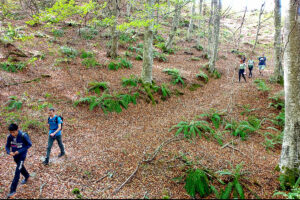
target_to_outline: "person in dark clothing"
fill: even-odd
[[[60,155],[57,157],[61,157],[65,155],[64,146],[62,142],[62,137],[61,133],[62,123],[63,123],[61,118],[60,117],[55,115],[55,109],[51,108],[49,110],[49,119],[48,117],[49,131],[48,144],[46,157],[43,163],[44,165],[48,165],[52,146],[54,141],[57,140],[59,146],[61,151]]]
[[[259,71],[260,75],[264,76],[263,75],[263,72],[266,66],[266,58],[263,53],[262,56],[258,58],[259,62],[258,67],[259,67]]]
[[[239,83],[242,75],[243,79],[244,77],[245,82],[247,82],[244,74],[246,66],[246,64],[242,61],[244,60],[241,60],[239,68]]]
[[[22,174],[23,175],[25,179],[20,183],[22,184],[26,184],[30,177],[30,176],[25,167],[24,164],[26,157],[28,149],[32,146],[32,142],[31,142],[29,137],[26,133],[19,130],[18,125],[14,124],[10,124],[8,128],[10,134],[7,138],[7,142],[5,147],[7,154],[13,157],[15,162],[16,162],[17,166],[16,165],[15,175],[10,188],[10,193],[8,194],[8,198],[13,198],[13,197],[16,193],[17,186],[20,178],[20,174]]]

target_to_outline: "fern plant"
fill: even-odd
[[[199,193],[200,197],[205,197],[212,193],[208,178],[207,177],[204,171],[197,169],[195,170],[193,169],[189,171],[185,182],[185,188],[187,192],[191,197],[195,198],[195,195]]]
[[[252,112],[258,109],[252,109],[250,108],[250,104],[245,104],[247,105],[242,105],[243,110],[244,109],[240,114],[242,115],[246,115],[247,116]]]
[[[120,58],[119,66],[125,68],[132,68],[132,63],[128,60],[125,58]]]
[[[207,113],[200,114],[199,117],[206,118],[207,121],[208,119],[208,121],[213,123],[214,127],[217,129],[219,128],[222,122],[222,114],[219,112],[213,109],[209,109],[211,110]]]
[[[263,134],[265,138],[265,140],[262,144],[265,146],[266,150],[271,149],[273,149],[276,145],[281,144],[282,144],[283,136],[283,132],[281,132],[275,128],[271,127],[266,128],[269,129],[271,129],[276,131],[276,134],[271,134],[273,133],[267,132],[263,133]]]
[[[16,72],[21,70],[26,67],[26,64],[22,62],[1,62],[0,64],[0,68],[5,71],[10,72]]]
[[[266,84],[264,80],[261,79],[257,79],[253,82],[256,83],[257,89],[264,92],[268,92],[270,89]]]
[[[198,74],[196,76],[198,79],[206,83],[207,83],[209,79],[207,75],[206,75],[201,69]]]
[[[97,60],[93,57],[91,58],[86,58],[83,60],[82,61],[82,65],[86,66],[86,68],[94,67],[99,66],[100,66],[100,65]]]
[[[161,99],[164,100],[165,100],[171,96],[171,92],[167,86],[166,84],[162,84],[160,88],[162,96]]]
[[[271,97],[268,98],[273,102],[269,103],[269,108],[272,107],[273,107],[279,110],[283,109],[285,106],[284,100],[282,98],[284,95],[284,91],[282,91],[278,93]]]
[[[283,109],[275,118],[270,121],[275,125],[278,126],[283,129],[285,125],[285,109]]]
[[[287,198],[288,199],[300,199],[300,187],[299,189],[300,181],[300,177],[299,177],[294,185],[292,186],[290,191],[288,192],[275,192],[273,195],[273,197],[280,195],[281,195]]]
[[[139,78],[134,75],[130,75],[130,78],[122,78],[122,86],[125,87],[127,86],[136,87],[140,81]]]
[[[203,136],[207,139],[209,139],[210,135],[209,133],[213,133],[214,131],[209,125],[209,123],[205,121],[192,121],[190,122],[182,121],[175,125],[168,130],[171,131],[175,129],[177,129],[177,132],[176,130],[175,135],[180,135],[178,134],[183,133],[186,138],[196,137],[197,133],[201,139],[202,135]]]
[[[8,102],[7,101],[7,105],[6,109],[8,110],[12,110],[15,109],[20,110],[22,106],[23,103],[15,96],[10,96]]]
[[[89,89],[88,87],[88,91],[93,91],[97,94],[99,95],[101,91],[102,89],[102,91],[104,90],[108,90],[108,83],[106,82],[90,82],[89,84],[88,82]]]
[[[182,85],[186,85],[185,84],[183,79],[185,79],[180,75],[179,70],[174,68],[170,69],[171,68],[167,68],[162,71],[166,73],[167,73],[167,74],[172,76],[172,82],[174,85],[177,84],[181,83]]]
[[[231,180],[227,185],[224,191],[222,189],[219,193],[213,186],[212,189],[218,199],[230,199],[231,195],[232,191],[233,192],[234,198],[242,199],[246,199],[245,198],[243,187],[241,183],[240,182],[244,174],[241,170],[243,166],[243,163],[239,163],[234,169],[232,165],[231,164],[232,169],[230,170],[226,170],[215,172],[223,176],[228,176],[230,179]]]
[[[89,58],[93,58],[94,57],[94,53],[90,51],[88,51],[82,50],[80,56],[80,58],[84,59]]]
[[[78,54],[77,50],[71,47],[66,46],[62,46],[61,48],[60,46],[60,52],[69,58],[75,58]]]

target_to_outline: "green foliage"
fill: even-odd
[[[197,45],[196,44],[195,49],[199,51],[203,51],[204,47],[203,49],[203,46],[199,45]]]
[[[142,55],[138,55],[134,58],[137,60],[143,60],[143,56]]]
[[[129,104],[131,103],[136,104],[136,100],[139,94],[140,93],[134,93],[133,95],[127,94],[119,94],[114,96],[109,94],[103,93],[101,97],[91,96],[81,98],[77,101],[74,102],[75,107],[76,106],[80,104],[89,104],[90,108],[90,110],[93,110],[96,106],[101,107],[101,108],[106,115],[109,112],[115,112],[119,113],[122,112],[122,107],[127,110]]]
[[[12,123],[20,124],[22,120],[22,118],[19,112],[6,112],[1,110],[0,115],[3,119],[5,119],[7,125],[11,124]]]
[[[100,62],[99,64],[98,61],[93,57],[91,58],[86,58],[82,60],[82,65],[86,66],[88,68],[93,67],[100,66]]]
[[[136,87],[140,81],[139,78],[133,75],[131,75],[130,78],[122,78],[122,86],[125,87],[127,86]]]
[[[21,123],[22,129],[23,131],[34,130],[41,130],[45,131],[45,128],[46,124],[36,119],[32,119],[28,117],[24,117],[26,118],[24,119],[22,125]]]
[[[222,114],[219,112],[213,109],[210,109],[208,113],[204,113],[199,115],[199,117],[203,117],[210,122],[212,122],[215,128],[218,129],[222,123],[223,119],[222,118]]]
[[[161,35],[157,34],[156,35],[155,33],[154,38],[153,40],[155,44],[165,42],[165,40]]]
[[[177,129],[176,133],[175,131],[175,135],[180,135],[178,134],[183,133],[186,138],[196,137],[197,133],[201,139],[202,135],[203,136],[207,139],[212,135],[209,133],[214,133],[214,130],[211,128],[210,127],[208,122],[204,121],[192,121],[190,122],[182,121],[175,125],[168,130],[171,131],[175,129]]]
[[[3,30],[3,34],[1,35],[1,39],[5,42],[13,42],[14,40],[18,40],[25,41],[33,38],[35,36],[31,35],[27,35],[23,30],[24,27],[14,27],[11,23],[7,23],[7,28]]]
[[[283,170],[285,172],[280,174],[279,179],[281,190],[285,191],[293,189],[295,186],[298,187],[299,187],[300,180],[298,179],[300,178],[299,174],[299,169],[296,168],[292,169],[284,167]]]
[[[115,63],[117,62],[110,62],[108,66],[109,69],[112,70],[117,70],[121,68],[132,68],[132,63],[128,60],[125,58],[120,58],[119,62]]]
[[[247,105],[242,105],[243,110],[244,109],[241,113],[241,115],[246,115],[247,116],[252,112],[256,110],[257,109],[252,109],[250,108],[250,104],[245,104]]]
[[[283,129],[285,125],[285,110],[283,109],[275,118],[270,121],[275,125],[278,126]]]
[[[94,91],[96,94],[100,95],[101,90],[104,91],[104,90],[108,90],[108,83],[106,82],[91,82],[87,85],[89,86],[88,91]]]
[[[274,96],[268,98],[273,101],[270,104],[269,102],[269,107],[273,107],[279,110],[283,109],[285,106],[284,99],[280,98],[284,96],[284,91],[282,91],[280,92],[275,94]]]
[[[6,109],[9,110],[17,109],[17,110],[21,109],[23,103],[15,96],[10,96],[8,102],[6,103],[7,105]]]
[[[246,139],[250,133],[253,133],[259,129],[261,125],[261,121],[254,116],[249,116],[248,119],[248,121],[240,121],[238,124],[236,121],[232,121],[232,122],[226,124],[225,128],[226,130],[230,130],[233,136],[237,136],[241,137],[242,140],[246,140]]]
[[[186,181],[185,188],[187,192],[191,197],[195,198],[195,196],[197,193],[201,196],[199,197],[204,197],[208,196],[211,192],[211,189],[209,185],[209,181],[204,171],[197,169],[196,170],[192,169],[188,174],[186,178]]]
[[[64,35],[64,31],[61,29],[55,29],[53,30],[52,31],[52,32],[55,38],[56,37],[63,37]]]
[[[173,85],[181,83],[182,85],[186,85],[185,84],[183,79],[185,79],[180,75],[179,70],[174,68],[170,69],[171,68],[167,68],[162,71],[166,73],[171,76],[172,76],[172,84],[175,84]]]
[[[270,89],[266,84],[264,80],[261,79],[257,79],[253,82],[256,83],[257,89],[264,92],[268,92]]]
[[[211,74],[212,77],[216,79],[217,79],[221,78],[221,74],[216,68]]]
[[[61,53],[69,58],[73,58],[72,59],[76,57],[78,55],[78,51],[75,49],[71,47],[66,46],[62,46],[61,48],[60,46],[60,51]]]
[[[26,63],[20,62],[1,62],[0,64],[0,68],[5,71],[10,72],[16,72],[21,70],[26,67]]]
[[[72,191],[72,194],[76,195],[76,198],[81,199],[82,197],[82,196],[79,189],[78,188],[74,188]]]
[[[153,53],[153,57],[158,59],[158,61],[162,62],[166,62],[167,60],[167,58],[165,54],[157,52],[158,51],[154,51]]]
[[[266,132],[263,134],[265,138],[265,140],[262,144],[264,145],[267,150],[270,149],[276,148],[274,147],[277,145],[282,144],[283,138],[283,132],[281,132],[278,130],[272,127],[267,128],[270,129],[276,130],[277,134],[273,134],[269,132]]]
[[[121,43],[131,43],[136,42],[136,38],[133,37],[132,34],[128,33],[122,33],[119,35],[119,39]]]
[[[205,74],[201,69],[198,74],[196,76],[198,79],[206,83],[207,83],[209,79],[207,75],[208,74]]]
[[[166,84],[162,84],[160,88],[162,95],[161,99],[164,100],[165,100],[171,96],[171,92],[167,86]]]
[[[99,32],[99,31],[95,29],[90,27],[91,28],[87,27],[83,27],[85,28],[81,28],[79,29],[80,35],[80,37],[86,40],[91,40],[95,38],[95,37]]]
[[[288,199],[300,199],[300,186],[299,188],[300,181],[300,177],[299,177],[296,182],[292,187],[290,191],[288,192],[276,192],[273,194],[273,198],[275,196],[281,195],[287,198]]]
[[[224,191],[222,189],[219,193],[215,188],[213,190],[216,195],[217,198],[220,199],[230,199],[231,194],[233,191],[234,196],[237,196],[233,198],[244,199],[245,199],[243,187],[240,182],[241,178],[242,178],[243,174],[241,171],[242,167],[243,167],[243,163],[239,163],[234,169],[233,166],[231,170],[226,170],[215,172],[223,176],[229,176],[230,180],[232,180],[227,185]]]
[[[90,51],[88,51],[82,50],[80,54],[80,58],[82,59],[89,58],[93,58],[94,57],[94,53]]]

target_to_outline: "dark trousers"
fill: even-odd
[[[16,165],[15,175],[10,188],[10,193],[15,192],[16,192],[17,187],[20,177],[20,173],[24,176],[26,180],[28,179],[30,175],[29,174],[24,166],[24,161],[26,160],[18,159],[14,159],[15,163],[16,161],[17,167]]]
[[[57,141],[61,151],[61,154],[64,154],[65,153],[64,148],[62,141],[62,136],[60,135],[61,136],[57,136],[51,137],[49,134],[48,142],[47,153],[46,158],[48,161],[50,156],[52,145],[53,147],[53,143],[56,139]]]
[[[244,79],[246,83],[246,79],[244,73],[245,70],[243,69],[239,69],[239,81],[240,83],[241,75]]]
[[[248,70],[249,68],[249,77],[252,77],[252,73],[253,67],[249,67]]]

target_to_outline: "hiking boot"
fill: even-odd
[[[25,179],[22,181],[21,182],[22,185],[27,184],[27,183],[29,179],[29,177],[26,179]]]
[[[7,196],[8,199],[10,199],[14,197],[16,193],[17,192],[10,192]]]
[[[49,159],[47,157],[43,162],[44,165],[49,165]]]
[[[59,158],[65,155],[65,153],[62,153],[58,155],[58,159]]]

